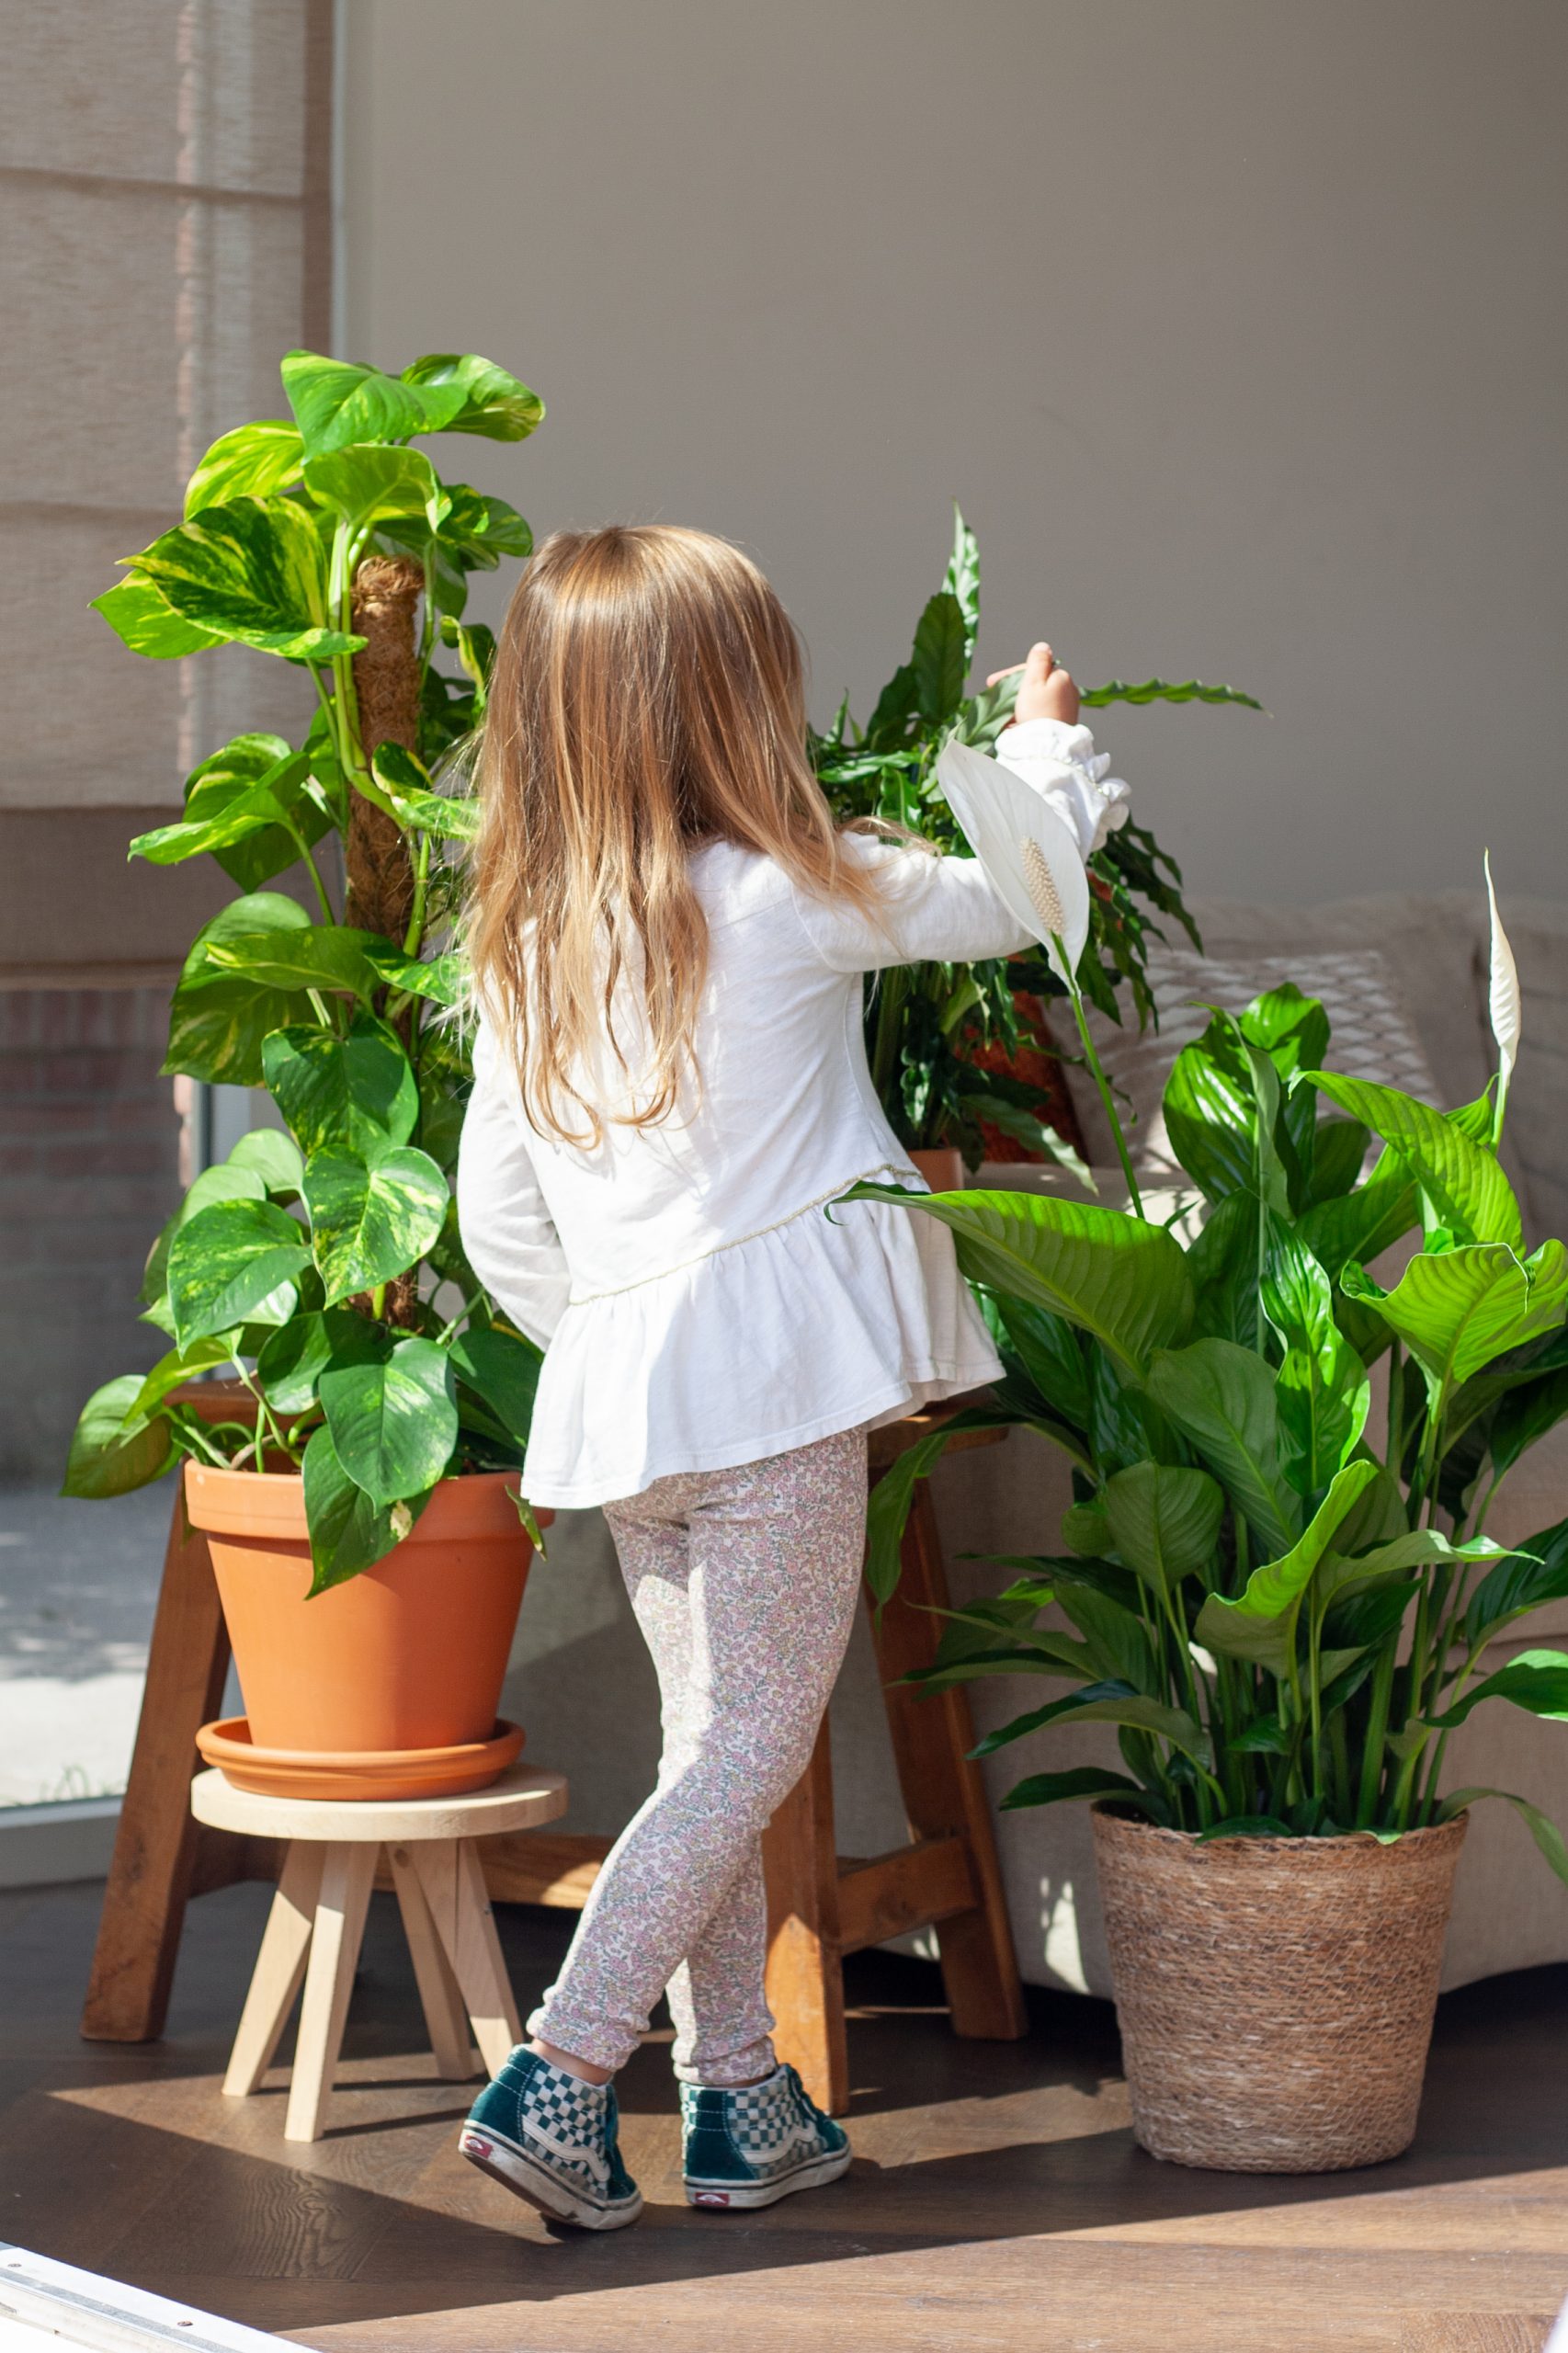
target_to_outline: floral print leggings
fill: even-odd
[[[528,2021],[528,2034],[600,2067],[619,2069],[635,2048],[661,1991],[667,1989],[676,2031],[674,2063],[681,2080],[715,2086],[758,2080],[775,2066],[763,1982],[767,1923],[759,1833],[806,1768],[853,1623],[865,1541],[867,1434],[856,1428],[743,1467],[672,1475],[606,1510],[634,1610],[659,1674],[664,1744],[657,1787],[619,1838],[594,1886],[560,1975]]]

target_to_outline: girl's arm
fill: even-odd
[[[845,836],[846,854],[872,865],[884,880],[882,923],[847,904],[798,899],[803,922],[817,953],[835,970],[852,973],[914,962],[971,962],[1015,954],[1038,943],[1007,907],[977,858],[940,858],[871,836]],[[1043,798],[1068,827],[1085,861],[1126,815],[1127,787],[1108,775],[1109,756],[1096,754],[1091,732],[1077,723],[1078,696],[1069,674],[1056,665],[1048,644],[1032,649],[1019,692],[1017,721],[999,737],[994,756]]]
[[[571,1290],[566,1258],[537,1180],[519,1102],[503,1055],[487,1025],[481,1020],[474,1045],[475,1086],[464,1118],[456,1188],[460,1230],[466,1256],[483,1283],[518,1327],[541,1347],[547,1347],[565,1309]]]

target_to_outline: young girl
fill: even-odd
[[[920,1185],[872,1090],[862,1045],[863,976],[894,963],[1006,957],[1027,940],[979,862],[836,828],[806,760],[801,649],[768,583],[734,547],[699,532],[653,526],[554,536],[539,550],[512,601],[496,655],[479,773],[484,811],[471,945],[481,1017],[457,1191],[463,1243],[475,1270],[517,1324],[546,1347],[523,1483],[537,1506],[603,1506],[661,1688],[664,1747],[657,1786],[606,1859],[559,1977],[461,2135],[463,2154],[551,2217],[597,2230],[632,2222],[642,2203],[619,2158],[611,2081],[668,1989],[691,2203],[752,2208],[838,2177],[850,2162],[846,2137],[775,2061],[763,1988],[767,1915],[758,1835],[806,1767],[854,1618],[863,1553],[868,1427],[996,1378],[1001,1369],[941,1225],[877,1203],[824,1209],[861,1177]],[[1042,642],[1032,649],[998,756],[1051,801],[1085,856],[1121,814],[1125,787],[1104,780],[1071,678]]]

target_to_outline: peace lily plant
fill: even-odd
[[[1057,1051],[1045,1026],[1040,1001],[1064,994],[1062,982],[1041,953],[967,965],[929,964],[888,971],[867,995],[866,1036],[870,1073],[892,1126],[907,1148],[958,1147],[971,1166],[987,1157],[984,1128],[998,1131],[1033,1152],[1076,1165],[1075,1155],[1052,1126],[1050,1097],[1017,1070],[995,1065],[1034,1047]],[[882,690],[864,727],[851,720],[846,698],[827,732],[809,740],[815,771],[840,821],[877,818],[916,833],[950,854],[970,854],[937,778],[937,758],[951,740],[989,750],[1011,719],[1019,684],[1015,675],[973,697],[966,692],[980,622],[980,559],[976,538],[956,509],[954,540],[942,585],[922,609],[910,656]],[[1090,859],[1089,932],[1076,974],[1082,993],[1107,1017],[1120,1021],[1124,984],[1142,1028],[1155,1013],[1145,972],[1149,932],[1168,915],[1202,945],[1182,897],[1180,870],[1145,827],[1126,822]],[[1120,701],[1261,705],[1235,688],[1153,677],[1135,686],[1118,679],[1081,695],[1085,710]]]
[[[1551,1869],[1568,1880],[1568,1853],[1557,1825],[1519,1795],[1447,1783],[1449,1739],[1477,1707],[1503,1700],[1541,1718],[1568,1718],[1568,1654],[1532,1648],[1488,1670],[1487,1649],[1517,1620],[1568,1592],[1568,1519],[1512,1548],[1486,1532],[1496,1493],[1525,1452],[1568,1413],[1568,1253],[1557,1239],[1526,1253],[1518,1203],[1497,1156],[1521,1028],[1517,976],[1494,897],[1491,1005],[1499,1068],[1483,1098],[1446,1114],[1396,1089],[1333,1072],[1324,1008],[1290,985],[1259,996],[1239,1018],[1220,1011],[1176,1061],[1164,1097],[1169,1139],[1194,1191],[1162,1222],[1132,1188],[1126,1211],[1022,1192],[962,1191],[926,1198],[866,1184],[847,1197],[893,1201],[949,1226],[1006,1365],[995,1404],[953,1424],[1013,1423],[1040,1431],[1070,1457],[1075,1498],[1056,1537],[1003,1592],[950,1612],[928,1687],[1023,1673],[1070,1686],[988,1735],[982,1755],[1049,1727],[1114,1723],[1126,1771],[1086,1766],[1029,1774],[1003,1801],[1011,1809],[1083,1799],[1200,1840],[1369,1834],[1390,1842],[1497,1796],[1517,1807]],[[899,1537],[913,1489],[943,1449],[940,1432],[901,1459],[873,1492],[870,1579],[884,1597],[897,1582]],[[1410,1263],[1387,1288],[1367,1271],[1369,1262],[1414,1233]],[[1386,1411],[1372,1418],[1372,1369],[1386,1375]]]
[[[493,641],[463,619],[470,575],[531,551],[530,528],[506,501],[439,476],[415,440],[437,432],[517,442],[540,423],[542,403],[510,373],[474,355],[426,355],[395,376],[299,350],[281,363],[290,417],[244,425],[214,443],[190,479],[183,519],[135,556],[96,608],[133,653],[167,660],[236,642],[294,664],[310,676],[317,710],[302,743],[245,733],[203,760],[187,780],[182,817],[135,840],[131,854],[161,866],[210,855],[240,892],[196,937],[173,998],[165,1073],[268,1090],[283,1125],[244,1135],[224,1164],[199,1175],[153,1249],[142,1292],[146,1316],[172,1343],[150,1374],[120,1376],[88,1400],[71,1450],[65,1493],[110,1496],[158,1477],[181,1460],[301,1472],[317,1591],[363,1570],[407,1535],[438,1482],[459,1472],[521,1465],[540,1352],[497,1313],[463,1257],[449,1189],[471,1071],[460,1026],[440,1017],[460,996],[460,959],[443,945],[460,886],[447,847],[472,834],[472,804],[432,788],[432,772],[482,716]],[[226,1409],[187,1385],[209,1371],[229,1376]]]

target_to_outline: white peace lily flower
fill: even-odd
[[[1522,999],[1515,959],[1500,917],[1487,851],[1483,859],[1490,913],[1491,936],[1489,1014],[1491,1025],[1499,1051],[1499,1077],[1494,1131],[1501,1133],[1508,1091],[1517,1060],[1522,1028]]]
[[[937,767],[937,782],[963,834],[1000,896],[1024,929],[1042,943],[1051,964],[1065,985],[1072,979],[1088,936],[1090,904],[1085,864],[1070,828],[1039,793],[1008,768],[971,746],[952,741],[941,751]],[[1052,938],[1061,940],[1068,961],[1064,970]]]

